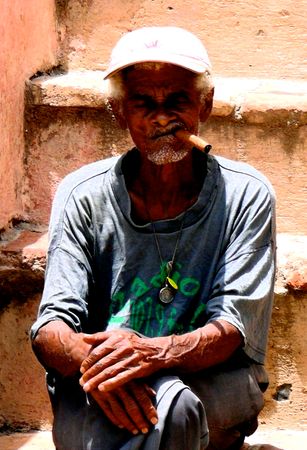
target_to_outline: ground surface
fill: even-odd
[[[304,443],[307,437],[307,432],[292,430],[282,430],[260,429],[252,436],[247,439],[247,442],[241,450],[302,450],[306,448]],[[43,432],[13,433],[14,434],[0,434],[0,450],[54,450],[50,432],[45,431]]]

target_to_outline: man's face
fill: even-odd
[[[176,138],[173,133],[177,129],[182,128],[197,134],[201,109],[200,92],[195,83],[196,76],[191,72],[179,67],[164,63],[157,71],[150,68],[140,68],[136,67],[127,71],[125,75],[125,96],[123,108],[123,112],[133,140],[139,151],[151,161],[157,164],[165,164],[182,160],[191,149]]]

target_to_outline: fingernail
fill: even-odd
[[[84,391],[87,392],[89,389],[89,385],[86,383],[82,386]]]
[[[154,417],[150,419],[151,423],[154,425],[158,423],[158,419],[155,417]]]
[[[138,434],[138,430],[137,429],[133,429],[132,432],[134,435]]]
[[[146,434],[148,432],[148,428],[142,428],[141,430],[143,434]]]

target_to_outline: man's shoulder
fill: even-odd
[[[247,184],[257,185],[268,191],[273,195],[273,189],[271,184],[267,177],[258,170],[249,164],[244,162],[232,160],[219,156],[214,156],[217,162],[224,180],[229,182],[232,185],[237,185],[242,187]]]
[[[92,185],[94,186],[101,183],[106,174],[115,166],[120,157],[112,157],[87,164],[70,173],[63,178],[58,187],[57,192],[61,195],[68,196],[77,189],[82,189],[82,187],[87,190]]]
[[[91,196],[98,192],[102,193],[104,188],[105,178],[110,171],[116,164],[120,157],[113,157],[87,164],[72,172],[65,176],[59,184],[53,202],[53,211],[58,209],[61,210],[66,207],[67,203],[72,197],[81,198]]]
[[[111,169],[115,165],[119,158],[117,155],[116,157],[112,157],[87,164],[74,171],[70,173],[63,179],[62,183],[70,184],[73,185],[77,185],[97,177],[102,176]]]

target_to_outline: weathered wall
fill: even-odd
[[[0,356],[1,360],[0,375],[0,427],[13,427],[26,429],[33,428],[49,428],[51,421],[51,414],[44,377],[44,371],[37,361],[31,349],[29,338],[29,329],[35,319],[40,295],[29,296],[27,300],[23,302],[16,298],[12,300],[8,307],[1,311],[0,318]]]
[[[305,0],[258,0],[257,2],[249,0],[161,0],[57,0],[58,12],[61,23],[61,34],[64,45],[63,59],[72,68],[80,67],[104,69],[110,50],[123,32],[143,26],[158,25],[172,25],[185,27],[200,36],[206,44],[216,73],[225,76],[239,76],[273,78],[307,78],[306,41],[306,15],[307,9]]]
[[[265,407],[261,415],[260,423],[264,424],[272,428],[297,429],[306,429],[307,379],[307,361],[306,356],[307,340],[305,319],[307,311],[306,294],[301,296],[298,295],[294,296],[291,294],[284,296],[275,296],[269,340],[267,364],[266,366],[269,374],[270,381],[270,385],[265,397],[266,400]]]
[[[57,186],[60,180],[67,174],[87,163],[118,154],[131,147],[131,142],[127,135],[114,125],[110,114],[104,110],[73,108],[64,108],[45,107],[41,108],[29,108],[26,119],[28,134],[27,138],[26,163],[27,182],[28,200],[26,204],[26,211],[31,220],[48,224],[51,203]]]
[[[0,230],[6,226],[12,218],[24,215],[23,205],[31,208],[38,206],[28,201],[32,175],[24,182],[24,137],[23,121],[24,99],[24,80],[38,71],[48,70],[60,61],[65,68],[104,68],[112,46],[123,32],[143,25],[168,24],[183,26],[194,31],[206,42],[216,75],[279,78],[306,78],[307,61],[305,51],[306,33],[305,14],[306,2],[302,0],[293,1],[285,0],[275,1],[261,0],[257,2],[220,0],[213,2],[206,0],[193,1],[135,0],[115,0],[111,2],[105,0],[28,0],[5,0],[1,6],[0,30],[2,38],[0,54],[1,105],[6,105],[0,108],[0,203]],[[293,189],[294,183],[289,172],[289,184],[292,198],[296,195]],[[56,59],[57,47],[57,37],[61,46]]]
[[[25,80],[39,70],[43,71],[53,66],[56,62],[57,37],[55,27],[55,13],[54,0],[3,0],[1,4],[0,23],[0,34],[1,38],[0,51],[0,180],[0,229],[5,228],[10,220],[22,214],[22,194],[21,187],[23,179],[23,162],[24,140],[23,120],[24,104],[24,90]]]
[[[213,146],[212,153],[218,155],[237,160],[243,161],[250,164],[262,172],[269,179],[273,186],[276,194],[277,229],[279,233],[305,234],[306,230],[307,217],[306,204],[306,178],[307,156],[306,147],[307,126],[292,128],[278,125],[273,121],[265,125],[240,124],[218,118],[211,118],[204,126],[204,132],[207,139]]]

